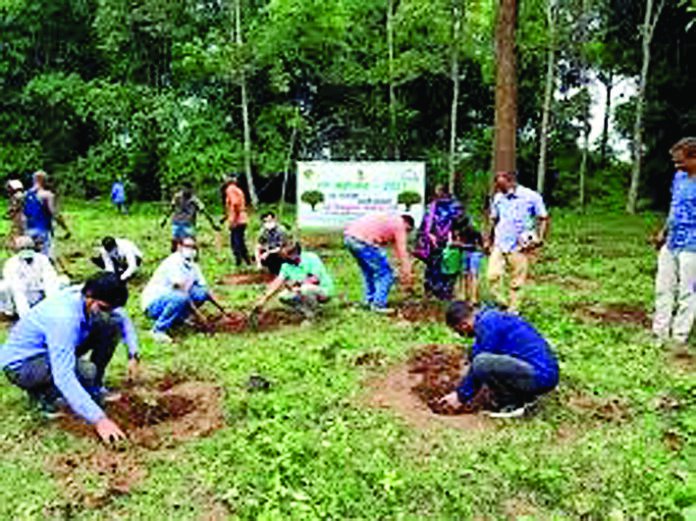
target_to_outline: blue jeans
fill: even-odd
[[[172,238],[178,238],[195,237],[195,229],[192,223],[185,221],[172,221]]]
[[[480,265],[483,257],[483,253],[478,251],[464,251],[462,257],[462,269],[463,273],[477,275],[479,272]]]
[[[190,305],[208,300],[208,291],[199,287],[195,287],[187,294],[181,291],[175,291],[173,290],[153,301],[147,308],[147,315],[151,318],[155,319],[153,330],[160,332],[164,332],[173,326],[184,321],[191,311]]]
[[[365,300],[367,304],[382,308],[386,307],[388,293],[394,279],[391,267],[384,249],[375,245],[360,240],[350,236],[345,236],[345,246],[357,261],[360,268],[363,274],[365,286]]]

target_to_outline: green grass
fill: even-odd
[[[416,344],[456,341],[444,325],[416,324],[408,328],[382,317],[335,307],[319,325],[258,334],[203,336],[188,334],[176,346],[158,346],[142,335],[143,364],[156,373],[174,369],[216,382],[224,388],[226,427],[211,436],[159,452],[143,452],[147,478],[130,492],[95,510],[65,498],[56,477],[46,468],[45,460],[60,453],[91,449],[97,442],[77,438],[39,420],[29,409],[21,392],[6,385],[0,388],[0,404],[5,417],[0,426],[0,519],[205,519],[213,510],[234,519],[572,519],[605,520],[682,519],[696,500],[696,376],[676,368],[666,350],[650,345],[648,332],[637,326],[587,324],[572,316],[567,306],[575,302],[631,303],[651,309],[655,254],[644,240],[653,223],[652,217],[556,214],[545,258],[532,269],[540,283],[529,287],[524,314],[549,338],[559,355],[562,374],[560,389],[547,399],[537,415],[520,421],[501,421],[488,431],[415,430],[390,411],[365,408],[359,404],[367,380],[381,376],[386,370],[354,365],[358,354],[379,350],[391,364],[400,362]],[[73,230],[73,240],[60,242],[58,253],[84,252],[70,267],[81,279],[92,271],[88,259],[102,234],[131,237],[145,253],[144,273],[148,275],[168,253],[169,229],[159,229],[155,207],[139,206],[129,218],[118,215],[106,204],[67,204],[64,212]],[[223,274],[234,272],[226,240],[219,254],[208,222],[199,223],[202,267],[209,282],[231,307],[249,307],[264,287],[225,287],[218,283]],[[355,262],[334,242],[332,247],[319,249],[335,279],[342,299],[359,300],[362,285]],[[617,398],[626,410],[626,418],[606,422],[567,404],[574,395],[602,402]],[[147,275],[136,280],[128,307],[140,332],[150,327],[139,309],[139,294]],[[257,372],[273,382],[269,393],[247,393],[243,382]],[[108,378],[115,384],[125,372],[125,347],[109,366]],[[656,404],[665,395],[678,401],[680,407],[667,409]],[[665,443],[666,435],[679,440],[676,446]],[[572,287],[563,282],[570,279],[583,282]]]

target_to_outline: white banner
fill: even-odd
[[[389,213],[400,214],[407,213],[413,216],[418,227],[423,215],[425,188],[425,164],[421,162],[345,162],[315,161],[313,162],[297,162],[297,193],[298,223],[300,228],[341,229],[349,221],[368,213]]]

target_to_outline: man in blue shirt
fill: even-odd
[[[672,196],[669,214],[665,229],[666,233],[665,242],[661,248],[658,258],[658,267],[655,284],[655,314],[653,320],[653,333],[661,343],[671,338],[678,344],[686,345],[696,312],[696,138],[685,138],[672,147],[671,151],[677,171],[672,182]],[[679,303],[674,315],[675,300]]]
[[[103,394],[102,382],[105,370],[112,357],[121,334],[129,348],[129,376],[133,377],[137,371],[138,349],[134,328],[122,308],[128,299],[127,287],[112,273],[104,273],[88,279],[81,291],[71,288],[43,301],[29,311],[12,329],[6,343],[0,350],[0,364],[10,382],[26,390],[33,397],[49,407],[61,395],[74,412],[94,426],[100,438],[105,441],[114,441],[126,437],[118,425],[108,418],[98,404]],[[90,352],[89,361],[80,358]]]
[[[533,402],[538,396],[555,388],[558,383],[558,362],[545,339],[529,324],[516,315],[492,309],[485,309],[476,313],[470,302],[456,301],[451,304],[445,317],[449,327],[462,336],[474,336],[475,340],[472,351],[469,371],[456,390],[442,398],[437,405],[443,411],[467,409],[473,412],[479,408],[490,409],[490,415],[496,417],[515,417],[524,414],[526,404]]]
[[[488,266],[488,277],[490,286],[497,300],[502,303],[507,302],[501,287],[506,264],[511,267],[509,308],[514,311],[517,307],[519,291],[526,281],[529,261],[528,257],[531,252],[543,244],[547,234],[549,217],[541,195],[532,190],[517,184],[515,172],[498,172],[495,178],[496,191],[491,204],[489,236],[486,241],[486,246],[493,245]]]

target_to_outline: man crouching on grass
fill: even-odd
[[[518,316],[492,309],[486,309],[476,312],[469,302],[457,301],[450,305],[446,314],[447,325],[461,336],[475,336],[468,373],[455,391],[441,398],[436,405],[438,410],[445,413],[464,411],[474,412],[479,409],[487,409],[491,417],[518,417],[524,414],[526,405],[532,404],[537,397],[555,388],[558,383],[558,363],[546,340],[529,324]]]
[[[50,418],[55,411],[61,395],[74,412],[93,425],[102,441],[116,441],[126,437],[120,427],[106,416],[99,404],[106,396],[102,383],[105,370],[112,356],[121,335],[129,348],[128,376],[133,378],[137,370],[138,350],[136,335],[129,318],[121,308],[126,304],[128,293],[126,286],[111,272],[90,277],[82,288],[68,288],[36,305],[14,326],[5,345],[0,350],[0,364],[10,382],[27,391],[42,407]],[[91,351],[89,360],[80,357]]]

